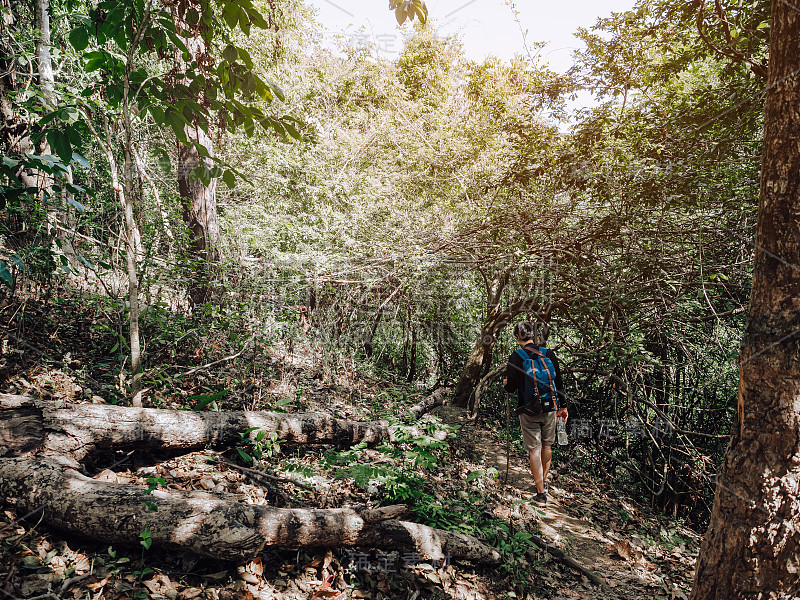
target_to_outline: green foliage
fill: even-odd
[[[149,513],[157,512],[158,508],[157,504],[148,500],[141,502],[146,507],[148,514],[141,532],[139,534],[139,542],[144,551],[149,550],[153,542],[152,537],[152,533],[149,527]],[[163,478],[150,476],[146,478],[147,486],[147,494],[153,494],[156,489],[160,486],[165,486],[166,482]],[[111,549],[109,546],[109,553],[111,556]]]
[[[416,17],[422,25],[427,21],[428,11],[424,0],[390,0],[389,6],[391,10],[394,10],[398,24],[402,25],[407,19],[413,21]]]
[[[192,408],[195,411],[201,411],[208,407],[212,410],[220,410],[216,402],[217,401],[231,391],[227,389],[223,389],[211,394],[198,394],[187,397],[187,401],[192,402],[196,402]]]
[[[215,121],[234,132],[239,128],[253,136],[257,127],[303,141],[302,124],[292,116],[274,117],[261,107],[286,98],[278,84],[254,74],[252,59],[246,49],[237,46],[231,36],[238,29],[248,36],[251,25],[263,29],[269,25],[249,0],[218,2],[199,0],[180,9],[118,0],[106,0],[90,11],[81,24],[70,33],[69,39],[75,50],[81,52],[85,73],[99,73],[81,93],[81,97],[96,98],[98,94],[107,100],[109,109],[119,109],[126,95],[137,107],[141,119],[147,114],[157,127],[169,127],[180,142],[194,145],[200,156],[215,161],[215,165],[201,165],[190,174],[190,179],[198,179],[208,186],[212,178],[221,177],[228,187],[233,187],[236,177],[244,177],[235,167],[219,162],[201,143],[187,138],[186,127],[198,127],[206,133]],[[162,62],[177,51],[183,58],[168,69],[162,67],[153,72],[137,64],[153,54]],[[223,60],[197,63],[188,46],[199,43]],[[62,135],[57,138],[64,153],[68,152],[73,138]],[[75,110],[74,119],[79,122],[81,112]],[[195,26],[203,32],[201,40],[197,36]],[[85,52],[88,45],[96,49]],[[154,150],[163,154],[164,148]]]
[[[240,438],[237,444],[236,449],[239,456],[245,463],[255,463],[267,458],[272,458],[280,455],[280,446],[283,440],[279,440],[276,432],[273,432],[268,435],[266,430],[262,430],[257,427],[252,427],[239,434]]]
[[[365,452],[366,444],[362,443],[344,451],[330,450],[324,454],[324,468],[336,468],[336,478],[345,479],[352,479],[357,486],[363,489],[373,486],[380,489],[383,501],[389,503],[408,503],[414,506],[430,497],[424,492],[425,480],[425,473],[434,470],[448,449],[447,444],[429,435],[421,435],[413,428],[405,426],[396,426],[394,430],[394,442],[381,444],[377,449],[385,458],[383,462],[377,462],[369,458]]]

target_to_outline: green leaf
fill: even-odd
[[[169,175],[171,172],[171,163],[170,158],[168,153],[165,149],[161,148],[158,152],[155,153],[156,158],[159,168],[165,175]]]
[[[69,37],[69,41],[75,50],[79,52],[83,51],[88,46],[89,40],[89,32],[83,27],[77,27],[70,32]]]
[[[75,107],[69,106],[61,110],[60,115],[61,120],[69,124],[73,124],[77,122],[80,117],[80,113]]]
[[[51,112],[44,116],[40,119],[38,125],[43,128],[44,127],[60,116],[60,111],[56,110]]]
[[[477,470],[472,472],[467,476],[466,480],[467,484],[475,479],[482,477],[485,474],[483,470]]]
[[[72,159],[72,148],[67,134],[61,131],[56,130],[48,131],[47,138],[50,145],[62,162],[67,163]]]
[[[163,108],[152,103],[148,108],[150,114],[154,120],[157,125],[161,125],[165,124],[165,112]]]
[[[225,47],[222,53],[223,58],[229,63],[233,63],[237,60],[238,54],[237,48],[230,44]]]
[[[146,550],[150,548],[152,544],[151,532],[150,532],[149,528],[145,527],[143,531],[139,535],[140,539],[140,543],[144,548]]]
[[[19,258],[14,256],[10,256],[9,259],[16,264],[21,273],[25,271],[25,265],[23,261]]]
[[[87,61],[84,67],[84,69],[87,73],[95,71],[105,67],[108,58],[104,52],[96,51],[85,54]]]
[[[73,152],[71,162],[85,168],[90,168],[91,166],[87,159],[77,152]]]
[[[110,103],[117,106],[120,104],[122,97],[122,87],[118,85],[108,85],[106,88],[106,93],[109,99]]]
[[[229,189],[234,189],[236,185],[236,178],[234,173],[230,170],[226,170],[221,177],[223,181]]]
[[[185,53],[189,53],[185,43],[180,36],[173,31],[167,30],[167,36],[175,45],[178,49]]]
[[[118,26],[113,30],[112,34],[112,38],[123,52],[127,51],[129,41],[125,26]]]
[[[252,59],[250,55],[246,49],[239,47],[238,52],[239,57],[247,68],[251,70],[253,69],[253,63]]]
[[[285,95],[281,87],[277,84],[271,80],[267,79],[268,84],[272,89],[275,95],[281,102],[285,101]]]
[[[261,14],[255,9],[251,10],[248,9],[247,12],[250,22],[255,26],[261,29],[265,29],[269,28],[269,24]]]
[[[283,122],[284,127],[290,136],[298,141],[304,141],[302,134],[298,131],[292,123],[288,122]]]
[[[13,285],[14,281],[13,277],[8,269],[7,263],[3,260],[0,260],[0,280],[8,286],[10,287]]]
[[[200,411],[207,406],[213,402],[217,400],[223,396],[228,392],[228,389],[224,389],[210,395],[200,395],[190,396],[187,400],[197,399],[201,400],[193,407],[193,411]]]
[[[272,127],[278,135],[285,139],[286,135],[286,130],[284,126],[281,122],[276,119],[265,118],[261,120],[261,124],[266,130],[268,127]]]
[[[236,4],[232,2],[227,2],[223,11],[223,18],[230,28],[233,29],[237,26],[239,19],[240,8]]]
[[[192,169],[188,174],[187,179],[190,183],[199,180],[204,186],[208,187],[211,182],[211,178],[208,167],[203,166],[199,166]]]
[[[71,196],[67,196],[67,201],[77,210],[79,214],[84,214],[85,212],[85,208],[82,204],[78,202]]]
[[[165,112],[165,121],[172,129],[177,138],[185,144],[187,140],[185,130],[186,121],[183,117],[177,110],[170,108]]]
[[[72,125],[68,125],[65,130],[65,134],[66,133],[70,142],[73,147],[78,147],[82,145],[83,140],[80,131],[76,126]],[[71,159],[71,155],[69,160],[64,162],[68,163]]]

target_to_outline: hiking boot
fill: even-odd
[[[544,493],[538,493],[533,497],[533,501],[537,504],[541,506],[545,506],[547,502],[547,498],[546,493],[542,492]]]

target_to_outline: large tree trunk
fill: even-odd
[[[392,429],[384,422],[355,422],[336,419],[324,413],[282,413],[235,411],[204,412],[124,407],[109,405],[78,404],[63,408],[54,408],[51,404],[23,396],[0,394],[0,456],[26,456],[34,453],[43,457],[68,459],[74,465],[99,453],[117,450],[143,449],[162,451],[189,451],[210,447],[232,447],[248,429],[258,428],[250,433],[253,438],[260,430],[277,434],[277,439],[300,443],[319,443],[348,446],[363,442],[371,444],[392,439]]]
[[[428,559],[461,558],[487,563],[498,563],[500,555],[474,537],[444,531],[413,523],[391,520],[405,507],[389,507],[374,509],[285,509],[227,501],[206,493],[183,493],[157,490],[150,494],[142,486],[96,481],[53,461],[15,459],[0,459],[0,494],[20,513],[40,514],[45,523],[74,534],[109,543],[137,544],[143,531],[148,530],[152,543],[215,558],[241,560],[253,556],[267,546],[292,548],[303,547],[347,546],[375,547],[417,553]]]
[[[183,207],[183,218],[189,232],[189,239],[186,257],[192,271],[187,291],[193,308],[211,301],[212,282],[216,275],[215,271],[221,259],[220,244],[220,233],[217,215],[216,190],[216,179],[212,178],[207,186],[199,179],[189,180],[192,170],[202,166],[213,167],[214,150],[211,135],[211,125],[207,119],[205,123],[206,132],[200,126],[202,117],[198,116],[195,121],[185,127],[187,143],[177,141],[178,159],[178,189]],[[189,63],[194,63],[202,72],[209,63],[208,45],[203,36],[202,28],[192,27],[187,21],[187,11],[199,7],[193,7],[191,2],[175,3],[173,10],[173,18],[179,31],[187,35],[186,44],[190,57],[188,62],[180,51],[176,55],[177,66],[182,73],[190,69]],[[208,152],[208,157],[201,156],[196,145],[202,146]],[[197,102],[207,107],[207,99],[201,96]]]
[[[187,258],[191,263],[192,273],[188,291],[192,306],[199,306],[211,300],[211,282],[215,276],[214,269],[221,259],[220,248],[220,234],[217,216],[216,192],[216,180],[212,179],[207,187],[200,179],[189,181],[189,175],[193,169],[211,161],[201,157],[194,145],[178,142],[178,155],[179,159],[178,178],[179,194],[183,204],[183,218],[189,231],[189,242]],[[213,145],[211,138],[197,126],[187,127],[186,132],[190,142],[201,143],[212,155]]]
[[[710,526],[699,556],[693,600],[721,599],[800,598],[800,365],[800,341],[798,337],[798,314],[800,307],[800,228],[797,221],[800,202],[800,79],[796,76],[800,69],[800,3],[796,0],[773,0],[772,9],[770,58],[765,120],[765,139],[755,251],[755,264],[748,323],[741,349],[738,417],[718,480]]]
[[[480,378],[485,366],[491,359],[491,352],[496,340],[493,322],[484,325],[478,338],[463,368],[456,386],[453,405],[462,408],[468,407],[471,396]]]

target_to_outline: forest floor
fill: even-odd
[[[406,502],[415,507],[411,519],[475,535],[500,549],[505,562],[494,568],[446,560],[437,564],[414,555],[358,549],[269,550],[241,565],[156,548],[111,546],[63,535],[42,525],[38,516],[15,515],[11,510],[0,511],[0,598],[39,600],[142,600],[155,597],[168,600],[367,599],[429,599],[573,598],[686,599],[690,588],[701,536],[674,520],[655,514],[578,469],[585,449],[579,445],[556,451],[546,508],[532,504],[532,483],[519,442],[511,444],[509,466],[502,432],[482,422],[472,422],[456,409],[444,405],[417,423],[432,431],[445,423],[454,428],[445,445],[430,438],[418,436],[399,446],[337,450],[275,443],[247,444],[222,454],[208,450],[170,458],[121,453],[114,464],[98,465],[87,474],[103,480],[146,485],[153,482],[166,489],[199,489],[248,503],[326,508]],[[293,343],[268,348],[270,375],[259,381],[256,395],[231,393],[217,402],[224,409],[320,410],[355,421],[389,417],[421,398],[422,392],[388,378],[371,375],[347,360],[327,358],[309,346]],[[66,403],[110,401],[99,396],[98,381],[85,377],[92,344],[71,339],[63,326],[59,337],[40,335],[39,340],[59,340],[34,352],[8,353],[2,358],[3,392],[29,394]],[[243,370],[234,364],[224,364],[213,373],[200,373],[150,397],[151,405],[179,408],[198,401],[214,382],[233,383]],[[604,589],[530,542],[530,533],[538,536],[605,581]],[[284,480],[280,485],[267,485],[241,468],[246,465],[266,470]],[[238,382],[252,391],[253,381]]]
[[[584,568],[599,576],[608,586],[603,590],[579,573],[567,577],[559,568],[550,598],[561,599],[661,598],[686,599],[691,589],[696,559],[702,537],[690,529],[650,512],[584,473],[571,471],[570,450],[557,449],[550,474],[547,504],[543,509],[531,501],[536,490],[524,455],[515,446],[510,453],[496,432],[479,427],[457,408],[443,407],[439,412],[445,422],[461,422],[458,444],[471,449],[472,459],[478,464],[496,468],[503,485],[502,490],[512,502],[499,516],[510,519],[518,515],[535,523],[542,539],[560,549]],[[552,578],[552,573],[546,568],[541,575],[546,579]]]

